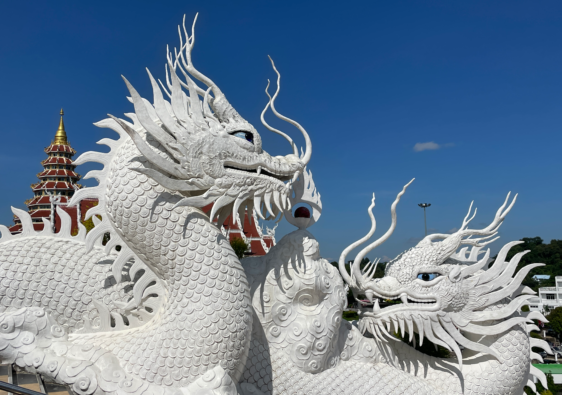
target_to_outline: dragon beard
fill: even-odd
[[[394,292],[383,289],[378,284],[382,281],[374,281],[366,288],[372,292],[374,297],[384,299],[401,299],[403,304],[380,308],[378,299],[374,301],[373,311],[364,312],[358,325],[363,334],[367,331],[380,341],[398,340],[392,333],[400,334],[403,338],[409,337],[409,342],[415,342],[414,332],[418,334],[421,346],[424,338],[453,352],[456,356],[459,367],[462,371],[462,358],[461,347],[477,352],[490,355],[502,362],[497,352],[484,344],[470,340],[471,335],[484,336],[499,335],[518,325],[524,325],[534,319],[545,320],[539,312],[521,313],[520,309],[534,295],[534,291],[520,284],[530,270],[543,264],[533,264],[525,266],[514,276],[519,261],[526,252],[518,253],[510,260],[505,260],[510,248],[522,242],[512,242],[503,247],[492,266],[488,268],[490,251],[479,261],[471,261],[466,258],[466,248],[444,263],[455,262],[445,281],[451,281],[451,285],[458,285],[443,288],[451,290],[462,288],[468,298],[462,307],[458,308],[451,302],[452,296],[443,291],[423,295],[411,288],[406,287]],[[471,256],[477,256],[481,247],[474,247]],[[537,346],[538,339],[531,339],[531,343]]]

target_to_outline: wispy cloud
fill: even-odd
[[[428,150],[437,150],[442,148],[454,146],[454,143],[439,144],[432,141],[430,142],[416,143],[412,149],[416,152],[420,152]]]
[[[452,234],[455,233],[460,229],[456,227],[455,227],[451,229],[446,233]]]

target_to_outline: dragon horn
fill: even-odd
[[[391,207],[392,222],[390,227],[385,234],[359,252],[354,261],[352,267],[352,274],[356,281],[360,287],[364,278],[360,268],[360,264],[365,255],[372,250],[382,244],[391,236],[393,232],[396,227],[397,222],[396,207],[407,188],[414,180],[413,178],[411,181],[404,186],[402,190],[397,196]]]
[[[374,233],[376,229],[376,221],[372,211],[375,205],[375,194],[373,193],[371,204],[368,209],[368,213],[371,220],[371,228],[367,234],[362,238],[358,240],[350,245],[341,253],[338,266],[341,274],[343,278],[349,285],[353,287],[355,285],[352,279],[348,273],[345,265],[345,261],[347,256],[350,251],[367,241]]]
[[[218,119],[222,122],[233,120],[245,121],[243,119],[228,101],[218,86],[209,78],[196,69],[192,63],[191,54],[195,41],[195,34],[194,30],[198,15],[197,13],[193,22],[191,35],[190,37],[185,26],[185,14],[183,20],[183,30],[186,40],[184,45],[182,35],[180,30],[180,46],[179,57],[181,60],[181,64],[178,62],[176,63],[180,68],[182,72],[186,71],[192,76],[212,89],[214,97],[209,103]],[[205,96],[205,90],[198,87],[197,91],[201,96]]]
[[[278,77],[277,82],[277,89],[275,95],[270,99],[269,104],[273,112],[278,118],[287,122],[291,124],[301,131],[305,140],[306,145],[306,149],[300,159],[306,166],[310,160],[312,152],[312,146],[310,138],[308,134],[304,128],[297,122],[289,118],[284,116],[278,112],[275,108],[274,102],[278,95],[280,88],[280,80],[281,76],[274,63],[271,57],[268,56],[272,64],[272,66]],[[294,144],[290,138],[286,138],[289,137],[283,133],[279,133],[279,131],[270,129],[265,123],[263,124],[269,129],[285,137],[291,144],[295,149]],[[263,115],[262,117],[262,123],[263,121]]]

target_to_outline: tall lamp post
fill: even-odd
[[[424,209],[424,218],[425,232],[425,236],[427,236],[427,229],[426,212],[426,208],[432,205],[429,203],[421,203],[417,205],[421,207]]]

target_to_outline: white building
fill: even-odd
[[[542,313],[547,313],[546,309],[551,310],[557,307],[562,307],[562,276],[555,276],[555,287],[545,287],[539,288],[538,296],[533,298],[529,299],[529,307],[531,311],[538,311]]]

